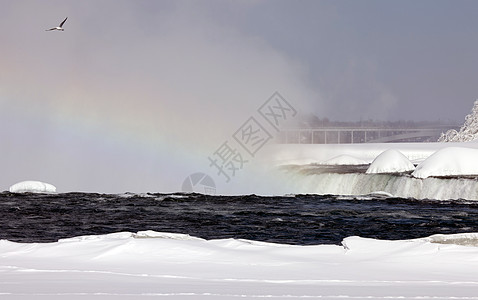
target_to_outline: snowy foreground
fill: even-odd
[[[384,241],[354,237],[345,238],[342,245],[294,246],[229,239],[207,241],[185,235],[161,233],[147,231],[136,233],[120,233],[98,236],[88,236],[61,240],[55,243],[27,244],[0,241],[0,298],[5,299],[148,299],[154,298],[189,299],[234,299],[238,298],[305,299],[478,299],[478,234],[439,236],[407,241]]]

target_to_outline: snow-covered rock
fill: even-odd
[[[410,161],[408,158],[403,155],[400,151],[394,149],[390,149],[385,151],[376,157],[367,170],[366,173],[370,174],[381,173],[397,173],[411,171],[415,169],[414,165]]]
[[[412,175],[417,178],[426,178],[432,176],[447,176],[470,175],[478,175],[478,149],[455,147],[449,147],[437,151],[428,158],[418,165]]]
[[[320,163],[322,165],[365,165],[370,163],[364,160],[350,155],[347,155],[343,154],[345,155],[340,155],[327,160]]]
[[[38,193],[55,193],[56,191],[56,187],[50,184],[38,181],[22,181],[11,186],[9,189],[10,192],[15,193],[29,192]]]

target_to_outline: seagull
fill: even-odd
[[[64,23],[65,23],[68,18],[68,17],[66,18],[62,21],[58,27],[50,28],[52,29],[47,29],[46,31],[58,30],[59,31],[64,31],[64,29],[62,27]]]

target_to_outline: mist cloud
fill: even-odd
[[[2,42],[0,57],[0,136],[2,140],[1,163],[7,171],[0,174],[0,184],[5,188],[18,181],[28,179],[44,180],[56,184],[59,190],[134,191],[172,191],[178,189],[184,176],[207,166],[207,157],[226,139],[275,91],[281,92],[298,110],[337,120],[377,119],[382,120],[450,120],[461,122],[477,97],[478,60],[474,59],[478,50],[477,34],[478,20],[474,15],[478,4],[472,1],[355,1],[184,1],[28,1],[0,0],[0,35]],[[48,28],[58,25],[66,16],[65,32],[44,32]]]
[[[245,34],[232,27],[220,26],[210,16],[211,7],[181,2],[177,4],[155,4],[147,2],[116,1],[112,2],[62,1],[46,8],[40,2],[33,1],[9,5],[7,17],[0,22],[3,28],[20,21],[22,28],[14,34],[4,32],[9,46],[2,51],[1,92],[2,113],[11,117],[2,120],[1,132],[4,137],[3,160],[9,171],[2,174],[0,179],[5,187],[19,180],[34,179],[49,181],[58,186],[59,190],[134,191],[175,191],[192,166],[202,166],[209,155],[245,121],[274,91],[279,90],[299,108],[304,107],[313,99],[317,99],[317,93],[305,83],[306,69],[299,63],[271,47],[265,40]],[[65,32],[44,32],[43,27],[51,26],[66,16]]]

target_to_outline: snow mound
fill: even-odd
[[[55,193],[56,191],[56,187],[50,184],[38,181],[23,181],[12,185],[9,189],[9,191],[13,193],[23,193],[27,192],[38,193]]]
[[[410,161],[410,160],[397,150],[393,149],[389,149],[377,156],[367,170],[366,173],[370,174],[381,173],[397,173],[411,171],[415,169],[414,165]]]
[[[365,165],[370,163],[364,160],[353,156],[347,155],[343,154],[345,155],[340,155],[332,158],[320,163],[322,165]]]
[[[426,178],[432,176],[447,176],[470,175],[478,175],[478,149],[455,147],[449,147],[437,151],[417,166],[416,170],[411,175],[417,178]]]

